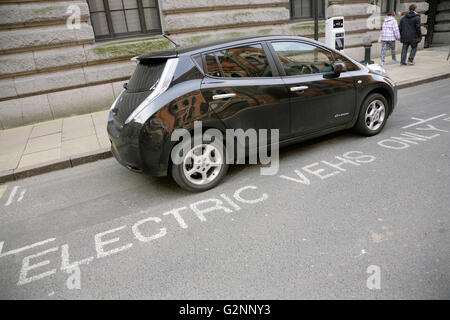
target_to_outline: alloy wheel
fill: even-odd
[[[380,127],[383,123],[385,119],[386,113],[386,109],[383,102],[379,100],[373,100],[368,106],[366,110],[365,117],[365,121],[367,128],[374,131],[379,129]]]
[[[187,154],[183,161],[183,173],[188,181],[196,185],[204,185],[209,183],[217,177],[223,165],[222,153],[218,149],[217,147],[212,144],[202,144],[193,147]]]

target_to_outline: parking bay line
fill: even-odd
[[[430,121],[441,117],[446,116],[446,114],[442,114],[437,116],[436,116],[426,119],[422,119],[414,117],[410,118],[412,119],[418,121],[416,122],[402,127],[402,129],[405,129],[414,126],[422,124]]]
[[[57,239],[55,238],[50,238],[33,244],[16,249],[8,251],[4,253],[2,253],[3,245],[4,245],[4,241],[1,241],[0,244],[0,258],[5,257],[3,256],[13,255],[26,250],[51,242]]]

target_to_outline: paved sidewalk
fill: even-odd
[[[49,171],[70,167],[110,156],[110,144],[106,130],[107,119],[109,110],[94,113],[49,121],[36,124],[0,131],[0,182],[21,178]]]
[[[392,63],[391,60],[390,51],[387,52],[386,63],[383,67],[400,88],[416,85],[434,80],[447,77],[450,72],[450,60],[446,60],[450,50],[450,46],[442,46],[417,51],[415,59],[415,66],[400,66],[400,63]],[[373,61],[379,64],[382,60],[378,58]],[[400,54],[397,52],[397,60],[400,60]]]
[[[7,181],[15,180],[49,171],[71,167],[88,162],[106,158],[111,156],[109,140],[106,131],[106,123],[109,110],[99,112],[55,120],[17,128],[0,131],[0,183]],[[450,61],[446,61],[450,46],[417,51],[416,66],[401,66],[397,64],[392,64],[388,56],[387,63],[384,67],[395,82],[401,88],[450,77]],[[375,63],[379,63],[381,59],[375,59]]]

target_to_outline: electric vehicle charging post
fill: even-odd
[[[344,50],[345,37],[344,20],[344,16],[338,17],[333,17],[326,20],[325,25],[325,41],[326,45],[340,51]]]

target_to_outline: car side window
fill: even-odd
[[[222,50],[214,53],[206,54],[205,58],[207,66],[207,74],[214,76],[231,77],[241,78],[248,77],[272,77],[272,71],[263,48],[259,43],[254,45],[249,45]],[[218,76],[217,69],[221,70],[221,75]],[[214,60],[218,60],[219,65],[212,60],[214,56]]]
[[[331,53],[319,47],[305,43],[297,42],[284,41],[282,42],[273,42],[272,45],[278,57],[283,68],[288,76],[301,75],[320,73],[327,73],[333,71],[333,62],[334,60]]]
[[[210,53],[205,55],[205,59],[207,72],[205,72],[209,75],[217,77],[221,77],[222,75],[220,68],[218,64],[218,61],[215,53]]]
[[[334,57],[337,63],[338,62],[343,62],[346,66],[347,71],[357,71],[361,69],[356,65],[342,55],[338,53],[334,53]]]

